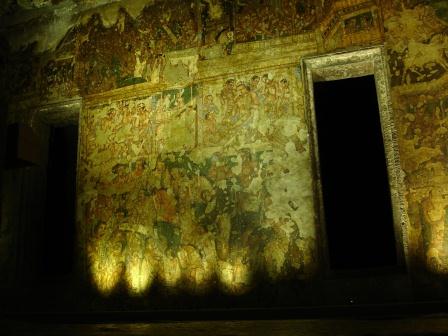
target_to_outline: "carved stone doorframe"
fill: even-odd
[[[304,58],[302,62],[302,69],[305,92],[306,121],[310,132],[310,144],[313,168],[314,190],[317,219],[317,231],[322,241],[321,252],[325,258],[324,263],[329,271],[329,259],[324,220],[322,189],[319,160],[313,84],[315,82],[337,80],[372,75],[374,76],[382,131],[392,204],[393,220],[397,254],[397,266],[404,269],[408,264],[407,231],[409,220],[405,205],[404,188],[404,174],[401,168],[397,137],[397,132],[394,122],[390,96],[389,73],[383,47],[378,46],[349,52],[335,53]],[[359,185],[362,189],[362,180]]]

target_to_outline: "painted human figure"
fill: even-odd
[[[264,75],[263,78],[264,84],[265,108],[265,112],[267,115],[275,113],[276,109],[277,91],[277,86],[275,81],[271,78],[269,78],[269,75]]]
[[[235,109],[236,119],[239,120],[243,120],[248,119],[246,118],[250,116],[251,108],[252,98],[250,94],[249,87],[244,83],[239,83],[237,87],[237,94],[235,100]]]
[[[182,116],[187,109],[187,107],[184,101],[183,94],[183,89],[175,94],[174,103],[173,102],[174,108],[174,116],[178,118]]]
[[[120,164],[120,163],[115,165],[112,169],[112,171],[115,175],[114,179],[112,181],[115,186],[123,186],[127,184],[128,182],[129,175],[128,174],[128,168],[127,164]]]
[[[140,50],[136,50],[135,53],[135,61],[134,74],[133,74],[135,78],[141,78],[143,77],[145,72],[146,72],[147,60],[142,57],[142,54]]]
[[[441,254],[443,250],[444,227],[445,217],[445,211],[442,211],[439,197],[434,194],[433,190],[430,190],[427,196],[422,199],[421,203],[423,215],[423,236],[425,241],[427,261],[428,266],[434,270],[437,270],[441,265]]]
[[[150,82],[155,84],[160,82],[163,81],[163,73],[166,63],[166,59],[165,54],[161,53],[156,56],[156,57],[151,68],[149,79]]]
[[[278,96],[277,100],[278,104],[277,109],[277,113],[280,117],[288,113],[288,107],[290,106],[291,102],[291,93],[288,81],[287,79],[283,78],[280,82],[278,88]]]
[[[236,95],[235,88],[235,80],[233,79],[229,79],[225,82],[223,90],[222,88],[220,95],[221,105],[222,107],[223,105],[223,111],[226,116],[233,116],[235,107],[235,99]]]
[[[443,223],[443,227],[442,231],[443,231],[441,246],[442,253],[441,254],[443,258],[443,266],[448,268],[447,262],[448,264],[448,205],[447,203],[444,207],[442,212],[443,218],[442,217]]]
[[[254,75],[251,79],[249,85],[250,90],[252,97],[253,102],[257,105],[262,101],[262,90],[260,81],[260,77],[258,75]]]
[[[214,102],[212,94],[209,94],[204,97],[201,113],[201,118],[203,122],[204,130],[204,136],[209,137],[213,137],[217,130],[216,128],[217,116],[219,112],[218,108]]]

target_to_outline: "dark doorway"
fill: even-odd
[[[46,275],[66,275],[70,273],[73,267],[74,257],[75,215],[76,179],[77,146],[78,140],[78,127],[75,125],[60,127],[53,127],[50,132],[48,162],[47,167],[47,184],[46,213],[44,227],[43,270]]]
[[[335,270],[373,268],[392,266],[397,264],[390,191],[389,187],[385,154],[380,121],[374,76],[363,77],[314,83],[314,88],[319,158],[328,248],[331,268]]]

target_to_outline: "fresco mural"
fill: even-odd
[[[36,92],[48,99],[60,97],[70,97],[77,94],[88,95],[107,91],[117,88],[142,83],[160,84],[166,81],[164,71],[168,63],[167,52],[217,44],[222,44],[224,54],[230,54],[235,43],[271,38],[296,34],[315,25],[318,5],[313,2],[278,1],[262,2],[237,2],[225,0],[209,1],[192,1],[171,0],[152,2],[143,7],[137,16],[130,15],[125,8],[111,9],[117,11],[116,20],[111,23],[105,8],[94,11],[89,15],[79,17],[67,30],[50,55],[43,54],[35,55],[32,64],[30,54],[35,47],[32,43],[22,51],[28,55],[23,61],[15,54],[14,61],[18,68],[11,72],[18,77],[16,81],[21,88],[26,84],[26,91],[23,87],[18,93]]]
[[[234,31],[235,27],[234,18],[235,7],[233,1],[225,0],[205,0],[200,2],[200,17],[201,45],[208,46],[218,43],[230,43],[234,42]]]
[[[439,79],[447,74],[448,64],[448,53],[447,49],[448,41],[448,36],[446,32],[448,21],[443,20],[444,16],[439,17],[435,8],[429,5],[420,4],[408,8],[399,6],[386,12],[385,27],[387,31],[387,42],[391,71],[391,84],[394,86],[406,84],[423,83]]]
[[[377,1],[371,0],[364,1],[360,0],[354,0],[350,1],[325,2],[321,10],[322,13],[318,20],[317,30],[322,38],[322,46],[326,51],[341,50],[345,48],[352,48],[356,46],[360,47],[365,46],[382,44],[384,41],[383,24],[381,14],[381,9]]]
[[[448,133],[447,129],[448,123],[448,96],[445,91],[440,92],[434,92],[430,95],[425,94],[411,95],[400,101],[402,109],[398,115],[400,134],[400,146],[402,161],[402,166],[406,175],[406,181],[408,189],[408,202],[411,226],[409,239],[414,255],[418,257],[418,264],[425,265],[432,271],[439,273],[447,273],[448,256],[447,252],[448,232],[445,234],[445,216],[445,211],[448,207],[448,196],[447,192],[448,178],[447,158],[448,153],[446,143]]]
[[[100,291],[108,294],[122,278],[126,281],[130,292],[136,294],[146,291],[155,279],[168,288],[186,288],[195,293],[206,291],[217,278],[223,291],[233,294],[244,293],[252,287],[254,274],[262,274],[271,281],[284,277],[307,278],[315,272],[316,260],[312,189],[307,131],[303,118],[303,101],[292,89],[301,90],[292,69],[219,79],[208,84],[167,91],[149,96],[92,107],[82,113],[82,147],[79,170],[80,210],[82,225],[87,237],[87,253],[92,276]]]
[[[66,97],[71,97],[77,92],[74,81],[74,61],[72,57],[68,57],[70,58],[55,60],[51,60],[41,69],[41,82],[39,86],[40,94],[48,99]]]
[[[18,49],[11,39],[2,38],[2,58],[8,66],[0,69],[6,81],[3,92],[14,95],[11,105],[27,102],[28,96],[37,95],[40,103],[80,95],[86,103],[80,117],[80,135],[78,223],[86,261],[94,283],[103,294],[110,294],[123,283],[131,295],[145,293],[158,283],[167,291],[186,290],[196,294],[206,292],[217,283],[225,293],[244,294],[261,281],[308,278],[320,267],[317,254],[308,130],[304,114],[304,91],[295,67],[276,68],[281,64],[298,64],[304,55],[360,48],[384,42],[389,64],[392,101],[409,217],[406,243],[411,267],[441,275],[448,274],[448,174],[447,170],[448,104],[448,8],[445,0],[349,1],[237,0],[158,0],[139,3],[133,13],[129,1],[95,7],[94,1],[84,1],[86,11],[75,15],[64,26],[59,43],[38,43],[56,48],[38,52],[34,43]],[[11,228],[6,221],[0,228],[0,250],[7,251],[12,240]],[[25,122],[38,119],[34,110],[16,110],[7,119]],[[313,41],[288,43],[279,38],[311,32]],[[9,267],[15,257],[1,254],[0,263]],[[138,93],[131,99],[134,87]]]
[[[82,92],[88,94],[107,91],[116,88],[146,82],[157,84],[163,81],[163,70],[166,64],[166,52],[174,50],[190,48],[198,46],[197,29],[193,1],[190,6],[186,6],[185,1],[175,0],[169,1],[160,1],[143,9],[138,18],[134,19],[122,8],[116,21],[111,27],[105,27],[99,14],[94,14],[86,24],[81,24],[78,28],[76,43],[75,81]]]
[[[344,20],[344,25],[345,33],[350,34],[357,33],[370,30],[375,24],[374,18],[371,11],[364,13],[355,16],[348,19]]]
[[[193,1],[170,0],[150,2],[136,13],[129,14],[129,8],[118,6],[93,10],[78,17],[71,25],[66,27],[67,31],[55,44],[54,50],[37,55],[31,64],[29,54],[23,62],[19,62],[20,57],[15,56],[18,69],[13,71],[20,86],[28,85],[26,91],[37,92],[48,100],[59,97],[71,97],[77,94],[84,96],[104,92],[121,87],[143,83],[158,84],[171,82],[174,76],[166,73],[170,65],[176,66],[180,61],[169,58],[168,53],[203,46],[208,47],[217,44],[222,45],[224,55],[231,55],[235,43],[262,40],[285,36],[295,35],[315,28],[324,9],[331,6],[331,1],[249,1],[211,0]],[[369,24],[370,18],[355,19],[355,26]],[[191,80],[191,60],[184,61]],[[34,47],[31,43],[27,48],[28,55]],[[23,88],[18,93],[26,92]],[[200,56],[193,52],[192,56]],[[32,76],[27,70],[34,72]]]
[[[447,136],[447,122],[448,104],[447,85],[448,37],[446,33],[448,26],[448,19],[440,1],[407,1],[391,3],[385,9],[386,44],[388,49],[391,78],[393,105],[396,112],[396,123],[399,128],[399,142],[403,169],[406,175],[407,198],[410,223],[408,242],[413,265],[437,274],[448,274],[448,233],[445,229],[448,223],[447,211],[448,205]]]
[[[324,2],[316,1],[271,0],[271,1],[256,1],[237,1],[235,25],[235,33],[237,42],[246,42],[293,35],[297,34],[305,30],[310,30],[316,25],[320,8]]]

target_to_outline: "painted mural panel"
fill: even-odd
[[[228,0],[206,0],[200,2],[200,17],[201,39],[201,44],[208,46],[217,43],[226,43],[234,41],[234,9],[235,7],[233,2]]]
[[[56,60],[51,60],[42,68],[41,73],[40,93],[42,97],[46,97],[48,99],[59,99],[63,97],[69,97],[74,95],[76,91],[74,80],[74,61],[73,57]]]
[[[161,167],[165,165],[161,153],[174,151],[179,152],[191,149],[195,143],[195,135],[194,131],[196,111],[194,95],[195,87],[191,87],[179,90],[173,90],[133,100],[117,101],[110,104],[101,105],[83,113],[79,184],[83,211],[84,228],[90,237],[88,248],[91,270],[101,290],[108,291],[122,275],[127,278],[132,290],[141,290],[150,282],[153,263],[153,250],[165,252],[177,244],[179,231],[169,220],[177,216],[173,206],[174,198],[172,190],[168,194],[165,183],[171,181]],[[161,240],[154,238],[160,232]]]
[[[197,30],[194,2],[188,2],[177,0],[159,1],[144,8],[138,17],[134,18],[121,7],[118,13],[116,21],[110,26],[105,25],[100,14],[93,14],[85,24],[80,24],[77,28],[75,47],[76,59],[75,79],[82,93],[89,94],[106,91],[116,88],[146,82],[156,84],[163,81],[163,71],[166,64],[166,58],[165,53],[169,51],[191,48],[198,45]]]
[[[194,293],[203,293],[218,282],[221,289],[232,294],[244,293],[254,285],[255,277],[273,281],[283,278],[308,278],[317,266],[315,243],[314,212],[307,131],[304,121],[302,99],[298,94],[302,89],[296,78],[294,68],[224,78],[200,85],[166,91],[149,96],[93,106],[83,110],[81,150],[79,173],[79,218],[86,241],[87,259],[94,282],[103,293],[109,293],[123,281],[131,294],[143,293],[155,280],[168,290],[187,289]]]
[[[356,46],[362,47],[363,46],[380,44],[384,42],[383,24],[381,14],[381,8],[376,0],[348,0],[346,1],[339,1],[332,3],[329,7],[324,9],[324,14],[323,18],[319,24],[319,28],[323,41],[323,46],[326,51],[355,47]]]
[[[448,202],[447,137],[448,117],[447,74],[448,55],[447,51],[448,39],[446,32],[448,21],[444,1],[406,1],[388,3],[384,10],[387,44],[391,74],[392,96],[399,133],[400,154],[405,177],[410,225],[408,237],[409,251],[415,265],[437,274],[448,274]]]
[[[303,97],[299,93],[304,91],[298,82],[294,70],[277,70],[223,78],[206,84],[201,87],[201,97],[198,102],[199,128],[198,132],[199,144],[204,147],[203,153],[228,153],[233,159],[225,165],[214,159],[209,175],[213,184],[221,187],[215,191],[216,198],[223,192],[230,211],[235,215],[230,216],[233,231],[233,217],[244,220],[248,226],[242,229],[241,234],[251,236],[255,244],[250,250],[261,249],[255,245],[267,239],[265,248],[261,250],[262,256],[248,256],[249,260],[261,259],[265,271],[272,280],[289,272],[295,267],[305,273],[312,272],[310,263],[314,250],[314,230],[311,180],[307,131],[303,117]],[[230,245],[230,249],[226,248],[221,252],[242,254]],[[256,222],[251,226],[244,218],[255,216]]]
[[[448,37],[446,33],[446,28],[448,24],[448,16],[438,9],[438,2],[436,1],[430,5],[417,4],[411,7],[396,6],[386,11],[385,26],[387,30],[387,43],[390,61],[391,73],[391,81],[393,86],[428,82],[439,79],[447,75],[448,63],[448,54],[446,46],[448,45]]]
[[[272,142],[286,141],[278,131],[282,127],[283,123],[292,121],[291,127],[296,127],[296,136],[298,136],[300,129],[304,127],[297,118],[297,111],[303,108],[303,97],[297,96],[297,83],[295,78],[289,74],[281,75],[273,72],[256,74],[242,78],[230,78],[213,83],[209,83],[202,91],[203,96],[201,100],[199,117],[201,121],[199,131],[201,144],[210,146],[223,145],[264,144]],[[304,148],[299,140],[295,140],[297,148]]]
[[[400,109],[397,115],[400,132],[400,145],[402,161],[402,166],[406,175],[406,181],[408,188],[408,202],[410,221],[409,240],[412,254],[417,258],[418,264],[426,266],[430,271],[438,273],[448,273],[448,267],[448,213],[448,170],[447,166],[448,158],[447,138],[448,134],[448,98],[446,90],[432,91],[431,95],[425,94],[407,95],[405,99],[400,100]]]
[[[363,31],[370,30],[373,26],[375,24],[372,12],[369,11],[344,20],[344,24],[345,32],[348,34],[358,33]]]
[[[274,0],[266,1],[254,0],[252,1],[237,2],[236,10],[235,31],[237,42],[245,42],[268,39],[276,37],[288,36],[298,34],[306,29],[310,30],[315,25],[318,18],[319,8],[325,2],[315,1]]]

